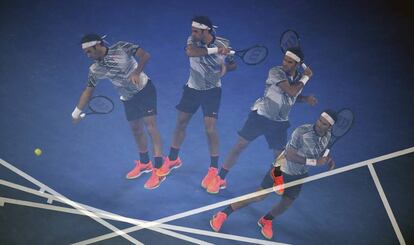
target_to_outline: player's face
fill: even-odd
[[[282,67],[285,72],[291,72],[295,70],[296,68],[297,62],[291,58],[287,56],[284,56],[282,63]]]
[[[83,49],[84,53],[90,58],[94,60],[97,60],[99,57],[99,53],[96,47],[95,46],[93,47],[89,47],[85,49]]]
[[[192,27],[192,31],[191,35],[194,40],[197,41],[202,41],[204,37],[204,30]]]
[[[331,125],[324,117],[320,116],[320,117],[317,121],[315,125],[315,129],[318,135],[322,136],[325,135],[328,130],[330,130],[331,126]]]

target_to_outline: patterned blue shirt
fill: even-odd
[[[121,97],[121,100],[128,100],[145,87],[149,78],[144,72],[141,72],[140,77],[140,83],[136,85],[128,79],[131,73],[137,68],[138,64],[134,57],[134,55],[139,47],[139,45],[121,41],[109,47],[107,53],[102,60],[97,61],[89,67],[88,86],[95,87],[100,79],[109,79],[117,90]]]
[[[305,124],[295,129],[291,136],[290,140],[286,146],[286,151],[290,148],[296,150],[298,155],[307,158],[317,159],[322,157],[331,137],[331,132],[329,131],[323,136],[319,136],[314,129],[314,124]],[[286,173],[290,175],[297,175],[304,174],[308,172],[309,166],[302,163],[298,163],[290,161],[286,159],[286,164],[281,164],[281,170]]]
[[[277,66],[270,69],[266,82],[265,86],[264,96],[256,100],[254,104],[251,109],[253,110],[257,110],[257,113],[271,120],[276,121],[288,121],[288,116],[291,109],[301,91],[295,96],[290,96],[277,85],[283,81],[287,81],[291,84],[295,82],[298,82],[301,77],[302,76],[300,72],[296,72],[296,77],[291,77],[283,70],[281,66]]]
[[[221,55],[217,54],[208,55],[196,57],[189,57],[190,65],[190,75],[187,84],[189,87],[198,90],[206,90],[211,89],[217,87],[221,87],[221,74],[222,66],[226,62],[230,62],[233,58],[230,56]],[[219,37],[214,37],[213,41],[208,45],[203,43],[199,41],[195,41],[191,36],[187,40],[187,45],[191,45],[198,48],[203,48],[224,47],[229,48],[230,42],[229,40]]]

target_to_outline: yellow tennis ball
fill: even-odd
[[[36,156],[40,156],[42,154],[42,150],[38,148],[37,147],[34,151],[34,152]]]

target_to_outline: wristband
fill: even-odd
[[[305,86],[306,84],[310,78],[308,77],[310,76],[304,75],[300,78],[299,82],[302,82]]]
[[[307,158],[306,161],[306,165],[315,166],[316,166],[317,162],[317,160],[315,159]]]
[[[218,47],[215,47],[211,48],[207,48],[207,52],[210,56],[210,54],[214,54],[218,53]]]
[[[72,118],[76,119],[79,118],[79,117],[82,112],[82,110],[81,110],[77,107],[75,107],[74,111],[72,113]]]

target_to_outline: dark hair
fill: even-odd
[[[322,111],[328,114],[336,123],[337,120],[337,114],[334,110],[330,109],[325,109],[327,110]]]
[[[304,56],[303,52],[300,47],[291,47],[286,50],[289,51],[293,53],[298,56],[301,60],[302,61],[304,60]]]
[[[94,41],[102,41],[102,37],[95,33],[88,33],[83,36],[81,40],[81,44],[84,43]]]
[[[208,30],[211,34],[213,30],[213,25],[210,19],[208,18],[210,17],[204,16],[194,16],[192,19],[192,21],[199,22],[197,23],[203,24],[209,27],[210,29]]]

